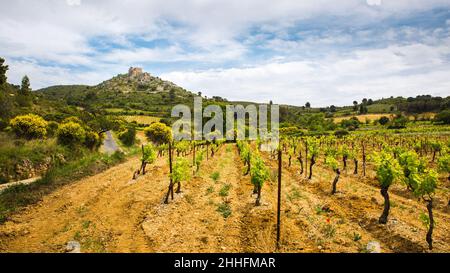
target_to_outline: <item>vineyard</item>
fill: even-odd
[[[339,138],[335,136],[283,137],[277,150],[261,151],[264,144],[260,140],[229,142],[217,139],[210,141],[172,141],[169,127],[156,123],[144,131],[149,142],[142,145],[140,156],[104,172],[69,185],[45,197],[42,202],[14,216],[0,228],[0,250],[5,251],[65,251],[66,243],[71,240],[80,241],[82,252],[364,252],[448,252],[450,248],[450,202],[450,161],[448,136],[444,134],[432,135],[359,134]],[[280,209],[278,213],[278,182],[280,186]],[[277,242],[277,218],[279,212],[279,241]],[[379,245],[379,250],[368,248],[374,244]]]

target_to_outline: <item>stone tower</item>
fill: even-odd
[[[134,67],[130,67],[128,72],[128,76],[131,78],[133,78],[137,77],[143,73],[143,72],[142,68]]]

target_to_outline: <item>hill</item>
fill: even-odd
[[[192,104],[193,93],[168,81],[163,80],[158,77],[153,76],[139,68],[130,67],[128,74],[120,74],[95,86],[77,85],[54,86],[37,90],[38,95],[48,100],[64,100],[67,104],[82,107],[88,109],[103,109],[109,113],[118,114],[136,114],[143,113],[163,117],[169,117],[171,106],[181,103]]]

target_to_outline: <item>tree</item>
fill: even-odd
[[[336,106],[332,105],[330,107],[330,112],[336,112]]]
[[[20,94],[26,96],[27,96],[31,93],[30,82],[28,76],[25,75],[22,79],[22,82],[20,90]]]
[[[373,104],[373,100],[372,99],[368,99],[368,100],[367,104],[370,105],[372,105]]]
[[[1,88],[6,84],[7,80],[6,73],[8,69],[8,65],[4,65],[5,60],[4,59],[0,57],[0,88]]]
[[[150,141],[152,141],[157,144],[161,144],[170,142],[172,139],[172,132],[171,128],[166,125],[166,124],[158,122],[156,122],[144,129],[144,132],[147,137]]]
[[[434,121],[439,123],[446,124],[450,124],[450,110],[446,110],[442,111],[435,116]]]
[[[174,87],[173,89],[172,87],[169,92],[169,98],[172,103],[174,101],[176,96],[175,91]]]
[[[368,101],[367,98],[363,98],[362,103],[362,104],[366,105]]]
[[[353,101],[353,111],[358,111],[358,102],[357,101]]]
[[[359,114],[364,114],[368,113],[368,109],[366,105],[363,103],[362,105],[361,103],[359,110]]]
[[[25,75],[22,79],[22,83],[17,96],[16,99],[17,103],[21,106],[24,107],[30,106],[31,104],[31,91],[29,78],[26,76]]]
[[[118,137],[121,142],[125,145],[127,146],[131,146],[134,145],[136,138],[136,130],[134,126],[129,126],[129,127],[125,129],[118,133]]]
[[[305,106],[306,108],[310,108],[311,106],[312,105],[308,102],[306,102]]]
[[[201,97],[202,96],[202,92],[198,92],[197,95]]]
[[[38,138],[42,138],[46,136],[47,132],[47,122],[41,117],[37,115],[33,114],[29,114],[25,115],[17,116],[10,121],[10,125],[13,132],[19,137],[23,137],[29,139]]]
[[[384,199],[384,209],[382,214],[379,219],[379,223],[386,224],[388,218],[390,207],[390,203],[388,191],[389,188],[395,180],[400,176],[401,170],[397,160],[395,160],[391,154],[383,150],[379,153],[374,153],[372,158],[375,164],[376,177],[379,183],[381,188],[380,192]]]
[[[387,117],[385,116],[381,116],[383,117],[380,117],[379,121],[378,119],[379,124],[384,125],[385,125],[391,120]]]

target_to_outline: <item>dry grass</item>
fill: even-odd
[[[120,116],[120,117],[125,119],[126,121],[131,122],[135,121],[136,122],[139,124],[150,124],[154,122],[159,122],[161,118],[157,117],[140,115],[128,115],[126,116]]]
[[[335,123],[339,123],[343,120],[347,120],[353,117],[357,117],[360,122],[365,122],[366,120],[366,119],[371,121],[376,120],[382,117],[382,116],[386,116],[390,118],[394,117],[393,116],[392,114],[365,114],[363,115],[353,115],[349,116],[337,117],[333,118],[333,120]]]

